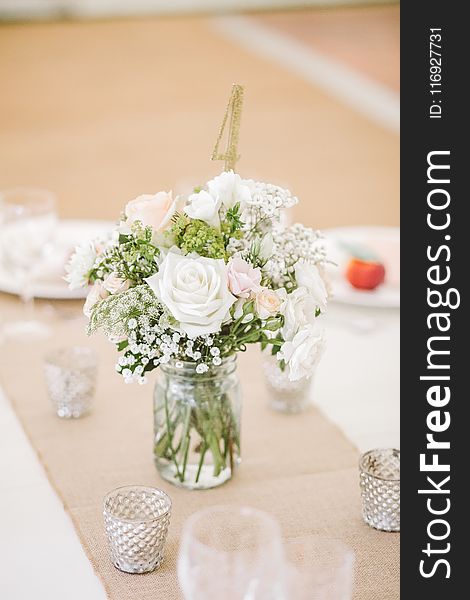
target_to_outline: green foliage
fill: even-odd
[[[226,259],[224,238],[220,231],[204,222],[200,220],[191,219],[183,214],[177,214],[173,219],[171,230],[174,237],[176,245],[186,254],[194,252],[201,256],[216,259]]]
[[[128,280],[137,285],[143,283],[144,278],[151,277],[157,270],[156,259],[161,251],[152,243],[152,237],[153,233],[151,227],[144,227],[139,221],[132,223],[131,233],[127,234],[120,234],[119,239],[119,245],[112,247],[103,254],[101,261],[98,262],[92,273],[92,281],[99,279],[103,279],[108,273],[113,272],[123,279]]]
[[[127,348],[129,344],[128,340],[123,340],[123,341],[118,343],[117,346],[118,353],[119,352],[121,352]]]
[[[282,339],[273,338],[273,332],[277,331],[282,327],[283,323],[282,317],[271,317],[265,320],[260,319],[255,312],[254,302],[250,301],[243,304],[243,311],[241,316],[233,322],[223,327],[220,336],[220,344],[221,356],[227,356],[239,351],[246,351],[246,344],[256,343],[260,343],[262,348],[266,348],[269,344],[279,348],[283,343]]]
[[[236,203],[232,208],[230,208],[226,211],[224,220],[221,225],[222,231],[230,237],[235,237],[239,238],[241,236],[235,236],[236,233],[243,233],[239,230],[241,230],[243,226],[243,222],[241,220],[240,207],[240,203]]]
[[[252,240],[245,257],[244,258],[254,266],[263,269],[270,258],[262,255],[261,251],[262,249],[263,235],[256,235]],[[267,282],[262,284],[266,285],[270,282],[267,279]]]

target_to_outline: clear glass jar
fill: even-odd
[[[314,371],[311,376],[297,381],[290,381],[287,369],[282,371],[276,358],[269,353],[263,352],[263,369],[265,381],[269,394],[269,407],[276,411],[291,414],[299,413],[305,411],[308,407],[312,405],[312,394],[311,390]]]
[[[178,361],[172,361],[160,367],[154,394],[154,416],[155,438],[154,452],[156,467],[163,478],[176,485],[190,489],[208,489],[222,484],[231,478],[235,468],[240,460],[240,432],[241,398],[239,382],[236,370],[236,357],[232,356],[223,360],[221,366],[213,366],[205,374],[198,374],[194,363]]]

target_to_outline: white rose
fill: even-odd
[[[251,192],[248,186],[244,183],[240,176],[232,171],[222,172],[222,173],[207,183],[210,194],[224,204],[227,208],[231,208],[238,202],[241,207],[251,200]]]
[[[222,259],[213,259],[196,256],[183,256],[170,251],[161,264],[158,273],[145,280],[162,304],[164,304],[179,323],[182,330],[190,337],[218,332],[223,322],[227,319],[230,307],[237,300],[229,291],[226,265]]]
[[[333,289],[329,274],[327,272],[325,265],[318,265],[317,268],[320,275],[324,283],[327,293],[328,298],[332,297],[332,293]]]
[[[284,360],[289,370],[288,376],[290,381],[296,381],[305,377],[309,377],[313,374],[314,370],[324,351],[325,347],[325,339],[322,331],[311,325],[307,325],[298,332],[294,337],[292,341],[288,341],[283,344],[277,355],[278,360]]]
[[[189,204],[184,209],[184,211],[190,218],[202,220],[210,225],[217,227],[220,225],[219,214],[220,200],[206,191],[202,190],[201,191],[190,195],[188,199]]]
[[[307,288],[313,298],[316,305],[323,313],[326,309],[328,294],[325,284],[317,267],[302,260],[294,264],[295,276],[298,286]]]
[[[93,308],[97,302],[109,296],[109,292],[104,288],[101,281],[96,281],[89,291],[84,304],[83,308],[83,312],[89,319]]]
[[[299,287],[291,293],[287,295],[286,299],[282,307],[281,311],[284,316],[284,324],[281,331],[284,340],[291,341],[296,333],[303,327],[308,324],[313,324],[315,318],[316,304],[313,298],[306,287]]]
[[[144,194],[127,203],[125,209],[125,213],[127,220],[123,225],[122,232],[124,232],[125,228],[134,222],[139,221],[145,226],[149,226],[156,231],[160,231],[166,228],[170,223],[170,221],[176,210],[177,199],[173,200],[172,196],[172,192],[166,192],[162,191],[155,194]]]
[[[110,294],[117,294],[128,290],[130,286],[130,281],[119,277],[116,273],[109,273],[105,278],[102,285]]]

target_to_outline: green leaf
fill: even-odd
[[[249,301],[251,302],[246,302],[243,306],[243,316],[247,315],[249,313],[253,313],[254,303],[254,301]]]
[[[277,331],[282,325],[282,319],[277,317],[273,318],[271,318],[267,320],[263,328],[264,329],[270,331]]]
[[[267,338],[266,341],[267,344],[271,344],[275,346],[281,347],[283,345],[284,341],[280,339],[274,338]]]

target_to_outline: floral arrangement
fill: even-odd
[[[222,363],[223,359],[246,349],[248,344],[258,343],[278,358],[280,369],[287,369],[291,381],[309,376],[324,347],[324,336],[318,324],[319,316],[325,311],[328,295],[322,271],[326,258],[321,234],[300,224],[283,226],[281,216],[282,210],[294,206],[298,200],[289,191],[275,185],[244,179],[232,171],[225,171],[186,197],[173,197],[171,191],[139,196],[128,203],[120,222],[110,238],[78,247],[67,266],[67,280],[71,288],[91,286],[84,308],[90,334],[101,328],[120,353],[116,368],[126,382],[146,383],[146,373],[172,360],[177,367],[188,361],[196,363],[196,372],[201,374]]]

